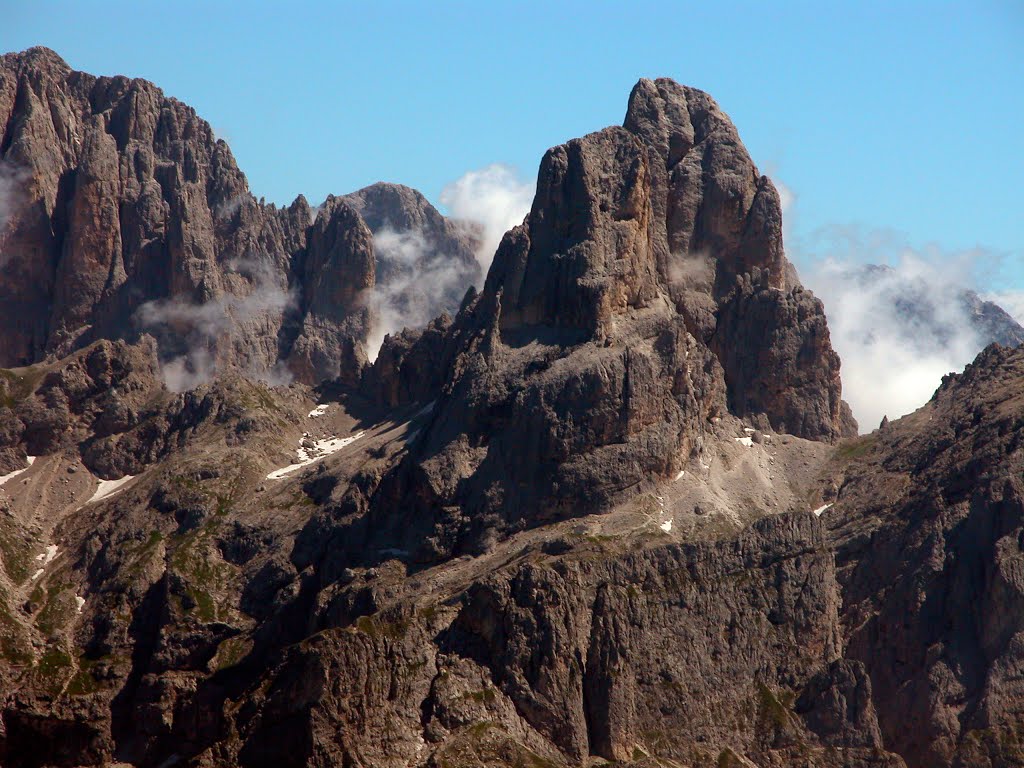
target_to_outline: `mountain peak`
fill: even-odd
[[[63,58],[50,48],[43,46],[33,46],[21,52],[9,53],[2,56],[2,66],[6,68],[13,65],[21,68],[43,70],[52,70],[60,72],[68,72],[72,69]]]

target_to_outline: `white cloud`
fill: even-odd
[[[244,260],[237,260],[229,265],[237,272],[248,276],[253,283],[253,290],[245,296],[228,293],[201,304],[178,298],[150,301],[140,306],[135,317],[142,327],[152,330],[160,329],[176,336],[186,348],[186,352],[162,364],[161,372],[168,389],[177,392],[186,391],[213,380],[218,370],[217,361],[213,352],[229,333],[239,333],[239,327],[265,314],[278,315],[294,304],[295,296],[275,283],[269,270]],[[246,372],[249,377],[273,385],[290,383],[290,374],[278,363],[269,369],[253,369]]]
[[[485,276],[502,237],[506,231],[522,222],[531,207],[536,185],[522,180],[513,168],[507,165],[495,163],[480,169],[469,171],[457,180],[447,185],[441,192],[440,199],[452,219],[465,221],[476,225],[480,228],[481,242],[476,254]]]
[[[419,230],[399,232],[385,227],[374,235],[374,246],[378,263],[387,262],[387,279],[376,284],[370,295],[370,304],[373,321],[366,343],[368,359],[375,360],[386,335],[400,331],[404,328],[422,328],[441,312],[443,307],[468,289],[470,282],[465,265],[446,254],[440,253]]]
[[[924,254],[905,249],[887,260],[892,265],[865,269],[862,259],[835,256],[816,262],[804,274],[804,282],[824,302],[833,344],[842,361],[843,392],[864,432],[875,428],[884,415],[892,419],[912,412],[927,402],[945,374],[960,370],[979,353],[985,342],[973,325],[962,299],[962,291],[970,285],[971,258],[962,253],[942,255],[934,250]]]
[[[796,196],[792,189],[783,182],[776,176],[772,176],[771,179],[779,195],[781,209],[784,216],[788,214],[792,208],[796,200]]]
[[[963,300],[963,293],[989,281],[998,273],[1006,257],[982,248],[952,251],[933,245],[912,249],[905,235],[895,230],[842,224],[825,225],[802,239],[791,237],[792,229],[783,221],[788,257],[798,266],[803,283],[824,302],[833,346],[841,358],[843,394],[864,432],[875,429],[884,415],[894,419],[916,410],[928,401],[946,373],[960,370],[975,358],[988,340],[981,337]],[[786,220],[799,216],[799,195],[773,176]],[[1011,291],[992,298],[1012,314],[1024,314],[1024,308]]]

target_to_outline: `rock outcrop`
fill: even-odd
[[[714,421],[729,412],[763,427],[828,442],[857,433],[851,414],[840,396],[839,359],[831,348],[822,304],[798,285],[782,251],[779,199],[770,181],[757,172],[728,119],[706,94],[668,81],[641,81],[633,91],[624,128],[609,128],[548,151],[541,163],[533,208],[525,223],[505,235],[481,293],[466,303],[441,342],[431,333],[409,347],[406,339],[384,347],[381,356],[391,371],[375,370],[370,380],[401,381],[406,357],[413,361],[429,357],[447,367],[430,419],[405,462],[383,481],[371,504],[379,517],[373,535],[396,536],[428,558],[484,547],[492,534],[602,509],[687,465],[714,434]],[[394,386],[381,395],[394,401]]]
[[[834,531],[849,636],[846,655],[863,663],[873,681],[883,740],[913,765],[1012,765],[1020,758],[1020,737],[1015,727],[1024,713],[1024,691],[1012,670],[1020,666],[1024,625],[1024,581],[1020,580],[1024,534],[1024,456],[1020,450],[1024,432],[1024,352],[992,345],[960,374],[947,377],[926,407],[858,441],[848,452],[864,455],[842,474],[835,514],[827,518]]]
[[[965,309],[974,319],[980,338],[987,344],[994,343],[1009,347],[1014,347],[1024,345],[1024,327],[1019,323],[1005,310],[994,302],[983,299],[974,291],[965,291],[963,299]]]

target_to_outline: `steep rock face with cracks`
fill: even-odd
[[[35,48],[0,58],[0,188],[3,192],[0,220],[0,366],[24,366],[64,356],[99,339],[137,340],[142,333],[154,335],[168,385],[184,390],[229,370],[274,383],[293,377],[310,384],[340,377],[354,383],[366,361],[365,343],[373,322],[372,290],[401,276],[387,256],[379,280],[372,234],[382,213],[404,223],[424,221],[429,232],[444,236],[432,258],[458,266],[448,293],[426,304],[430,316],[455,309],[467,286],[479,277],[471,242],[414,191],[382,184],[313,209],[302,196],[283,209],[254,198],[226,143],[191,109],[143,79],[97,77],[74,71],[51,50]]]
[[[541,163],[535,201],[526,222],[504,236],[482,292],[468,301],[441,341],[433,331],[418,344],[398,339],[382,351],[382,363],[369,373],[371,382],[401,380],[403,369],[427,358],[446,367],[446,376],[438,377],[432,414],[404,464],[384,480],[373,504],[382,519],[371,528],[375,536],[400,537],[427,557],[480,546],[493,534],[601,509],[659,479],[671,476],[699,455],[713,421],[729,412],[767,429],[830,442],[856,433],[855,423],[840,395],[839,360],[831,348],[822,304],[800,287],[782,251],[779,198],[769,179],[758,174],[729,120],[706,94],[668,81],[640,81],[631,96],[624,128],[609,128],[548,151]],[[380,396],[394,399],[393,388],[382,387]]]

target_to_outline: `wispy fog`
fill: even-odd
[[[450,255],[439,251],[422,232],[415,230],[400,232],[385,227],[374,235],[374,247],[378,264],[387,262],[387,278],[376,284],[370,295],[373,323],[366,344],[369,360],[375,360],[385,336],[407,327],[422,328],[439,313],[444,306],[458,300],[470,286],[466,268]]]
[[[444,188],[440,196],[441,203],[447,207],[449,217],[457,221],[468,222],[476,228],[480,237],[480,244],[476,254],[485,278],[497,248],[505,232],[522,222],[531,207],[535,191],[535,183],[522,180],[512,167],[503,164],[495,163],[480,169],[470,171]]]
[[[787,255],[798,267],[802,283],[813,291],[825,304],[833,346],[841,357],[843,393],[864,433],[876,428],[884,415],[893,420],[926,404],[946,373],[962,370],[989,341],[981,336],[963,294],[991,280],[1002,264],[1001,256],[985,249],[954,251],[933,246],[912,248],[906,236],[895,230],[835,225],[824,227],[803,238],[793,237],[793,223],[800,217],[799,194],[773,177],[782,202]],[[1014,294],[1008,293],[988,297],[1012,314],[1021,314],[1021,303],[1014,305]]]
[[[866,268],[860,263],[831,257],[819,262],[803,274],[803,280],[825,304],[833,345],[842,360],[843,392],[864,432],[872,430],[886,414],[890,419],[907,414],[926,403],[946,373],[961,370],[985,346],[962,300],[964,281],[955,267],[956,260],[941,261],[910,251],[902,251],[888,268]]]
[[[1000,306],[1019,323],[1024,325],[1024,290],[1016,291],[1010,290],[992,292],[982,295],[985,300],[994,302]],[[1024,274],[1024,264],[1021,264],[1021,270]]]
[[[4,265],[8,256],[5,240],[5,236],[19,205],[23,202],[23,195],[22,186],[29,178],[28,172],[6,161],[0,161],[0,268]]]
[[[245,275],[253,282],[254,288],[249,294],[242,296],[227,293],[204,303],[195,303],[178,297],[144,303],[136,313],[136,320],[145,329],[157,332],[158,337],[174,334],[187,350],[162,364],[162,373],[166,387],[175,392],[185,391],[213,380],[218,370],[216,352],[231,332],[239,333],[239,327],[264,315],[279,315],[295,303],[294,295],[275,283],[267,270],[246,261],[237,261],[231,265],[235,271]],[[255,368],[245,372],[248,377],[275,385],[288,383],[291,377],[282,365],[276,364],[269,368]]]

